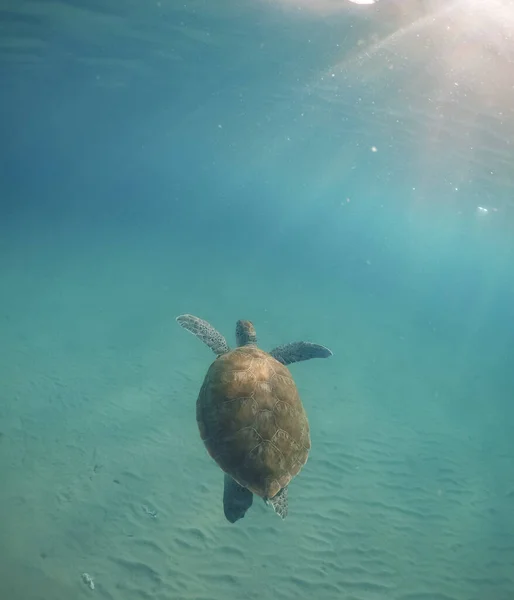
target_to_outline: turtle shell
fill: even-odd
[[[197,400],[196,411],[200,435],[209,453],[221,468],[243,486],[265,499],[273,497],[296,476],[307,460],[311,444],[307,416],[301,402],[297,388],[288,369],[269,354],[254,346],[244,346],[235,349],[217,358],[209,368]]]

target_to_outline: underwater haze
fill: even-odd
[[[514,582],[514,5],[508,0],[381,0],[368,4],[339,0],[6,0],[0,6],[0,600],[252,600],[513,600]],[[223,513],[223,473],[204,448],[196,420],[196,399],[214,354],[174,320],[185,312],[207,320],[234,346],[237,319],[252,320],[262,350],[302,339],[329,347],[332,357],[289,365],[309,419],[312,447],[307,463],[289,485],[289,515],[282,520],[257,497],[244,519],[229,524]]]

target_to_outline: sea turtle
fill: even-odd
[[[177,317],[177,322],[211,348],[217,356],[207,372],[196,403],[196,417],[201,437],[209,453],[224,472],[224,493],[223,500],[225,516],[232,524],[243,517],[252,504],[254,493],[262,498],[284,519],[288,511],[288,485],[293,477],[297,475],[305,463],[311,446],[308,419],[291,374],[285,365],[314,358],[327,358],[333,353],[324,346],[307,342],[297,342],[279,346],[268,353],[258,348],[255,329],[251,321],[239,320],[236,325],[237,348],[230,349],[224,337],[207,322],[193,315],[185,314]]]

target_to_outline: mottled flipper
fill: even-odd
[[[272,506],[275,512],[283,519],[285,519],[288,513],[288,485],[279,491],[274,497],[268,500],[268,501]]]
[[[176,320],[179,324],[182,327],[196,336],[210,348],[212,349],[215,354],[219,356],[228,352],[230,349],[224,337],[207,322],[199,318],[189,314],[185,314],[177,317]]]
[[[300,341],[279,346],[273,349],[270,353],[275,359],[285,365],[315,358],[326,358],[333,355],[332,351],[322,345]]]
[[[231,477],[225,473],[224,476],[224,493],[223,497],[224,513],[227,519],[230,523],[234,523],[245,516],[246,511],[251,507],[253,500],[253,495],[251,491],[241,486]]]

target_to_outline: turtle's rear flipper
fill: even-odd
[[[267,500],[267,503],[271,504],[275,512],[283,519],[285,519],[288,513],[288,485],[279,491],[273,498]]]
[[[223,498],[224,512],[226,517],[229,522],[234,523],[245,516],[246,511],[251,507],[253,500],[253,495],[251,491],[241,486],[231,477],[227,473],[224,476],[224,493]]]
[[[300,341],[279,346],[273,349],[270,353],[275,359],[285,365],[315,358],[326,358],[333,355],[331,350],[321,345],[313,343]]]

